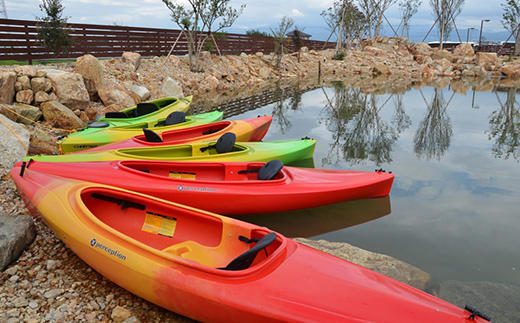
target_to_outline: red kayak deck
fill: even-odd
[[[221,214],[231,215],[281,212],[316,207],[351,200],[383,197],[389,195],[395,175],[381,171],[371,172],[301,168],[285,166],[270,180],[259,180],[256,172],[244,173],[239,172],[260,169],[265,163],[229,162],[179,162],[132,160],[121,161],[57,163],[34,161],[27,168],[40,172],[75,179],[116,186]]]

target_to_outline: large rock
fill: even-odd
[[[85,124],[74,112],[64,105],[57,101],[50,101],[42,104],[41,108],[45,121],[49,122],[55,127],[63,129],[75,129],[82,128]]]
[[[126,108],[131,107],[135,105],[135,103],[131,95],[127,89],[123,86],[117,85],[106,87],[100,89],[98,93],[103,103],[107,107],[114,104],[122,106]]]
[[[37,76],[38,72],[38,68],[37,70],[34,66],[29,65],[25,65],[23,66],[19,66],[14,69],[14,71],[20,75],[25,75],[29,77],[29,78],[33,78]]]
[[[497,61],[498,58],[496,53],[486,53],[480,52],[476,54],[476,65],[481,66],[485,65],[486,64],[496,65]]]
[[[485,282],[470,282],[446,281],[438,284],[433,292],[434,295],[457,306],[462,307],[469,305],[490,317],[492,322],[509,323],[517,323],[519,320],[519,311],[520,287],[516,286],[497,283]]]
[[[139,53],[129,52],[125,52],[122,56],[122,61],[125,62],[131,63],[135,68],[136,71],[139,67],[141,62],[141,56]]]
[[[373,68],[372,73],[375,75],[389,75],[392,73],[389,67],[386,65],[382,63],[376,63]]]
[[[462,43],[455,48],[453,52],[454,55],[465,56],[472,56],[475,54],[474,51],[473,47],[468,43]]]
[[[38,77],[34,77],[36,78],[31,79],[31,88],[33,91],[35,93],[39,91],[46,91],[46,80],[48,80],[49,79]],[[48,82],[50,82],[49,80]]]
[[[13,102],[15,95],[15,91],[14,86],[16,82],[17,78],[15,73],[10,71],[4,70],[0,70],[0,103],[6,104],[10,104]]]
[[[161,91],[160,91],[163,96],[170,97],[177,97],[179,98],[184,97],[182,89],[180,85],[175,81],[169,77],[168,77],[161,87]]]
[[[42,114],[41,110],[37,107],[21,103],[19,103],[13,106],[16,112],[20,115],[24,117],[24,118],[18,116],[17,122],[29,125],[38,120],[41,118]]]
[[[421,42],[420,42],[416,44],[414,48],[417,52],[424,55],[424,54],[428,54],[432,49],[428,44]]]
[[[77,73],[73,73],[56,70],[48,70],[47,75],[55,89],[55,92],[58,98],[59,102],[73,110],[78,109],[82,110],[89,106],[90,99],[89,94],[84,83],[83,77]]]
[[[34,155],[38,154],[47,155],[56,155],[60,152],[56,144],[56,137],[55,137],[40,129],[34,129],[30,140],[29,155]]]
[[[17,92],[16,97],[16,101],[20,103],[29,104],[30,104],[33,102],[34,98],[34,93],[33,91],[29,89],[30,90],[24,90]]]
[[[124,85],[125,88],[135,94],[139,97],[140,101],[145,101],[149,99],[151,95],[150,91],[146,88],[141,86],[133,85]]]
[[[9,119],[14,122],[16,122],[18,117],[14,112],[15,111],[14,107],[8,104],[1,104],[0,107],[0,114],[4,115],[5,116]]]
[[[4,168],[11,169],[14,165],[17,162],[24,158],[27,154],[26,148],[27,150],[29,148],[30,134],[23,126],[10,120],[3,115],[0,115],[0,119],[7,124],[9,128],[5,127],[2,123],[0,126],[0,164],[2,164]]]
[[[451,61],[452,59],[452,54],[448,51],[444,49],[443,50],[439,50],[433,53],[431,56],[434,60],[447,59],[445,60]]]
[[[92,55],[88,54],[78,58],[76,62],[75,72],[81,74],[85,83],[86,88],[89,94],[92,98],[96,96],[99,90],[105,86],[105,82],[103,68],[101,64],[97,58]]]
[[[0,215],[0,272],[4,271],[10,263],[17,259],[26,248],[33,242],[36,235],[36,230],[32,217],[25,215],[18,215],[12,216],[4,215]]]
[[[358,248],[346,243],[330,242],[323,240],[318,241],[301,238],[293,239],[298,242],[333,255],[340,258],[359,265],[394,279],[424,291],[431,278],[430,275],[411,265],[405,263],[399,260],[389,256],[371,252]]]

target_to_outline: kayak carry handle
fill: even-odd
[[[121,205],[121,210],[123,210],[130,207],[133,207],[140,210],[145,210],[146,206],[142,204],[136,203],[130,201],[117,198],[97,193],[93,193],[91,197],[106,201],[116,203],[116,204]]]
[[[468,318],[468,320],[475,320],[476,317],[480,317],[486,320],[491,322],[491,318],[483,313],[474,308],[469,305],[466,305],[464,309],[467,311],[471,313],[471,314]]]
[[[23,161],[21,166],[20,173],[20,177],[23,177],[25,169],[28,169],[31,164],[34,160],[32,158],[27,162]]]

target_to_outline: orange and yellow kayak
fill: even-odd
[[[208,322],[309,322],[465,323],[486,323],[479,312],[464,310],[416,289],[364,268],[300,244],[266,228],[115,187],[56,177],[27,169],[21,175],[19,167],[14,167],[11,174],[28,208],[45,221],[65,244],[91,267],[121,287],[159,306],[199,321]]]

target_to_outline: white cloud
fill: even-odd
[[[292,9],[291,15],[289,16],[294,17],[304,17],[307,15],[303,13],[297,9]]]

